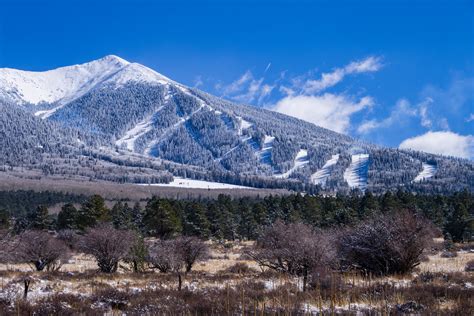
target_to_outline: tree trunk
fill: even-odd
[[[25,278],[24,281],[24,295],[23,297],[25,301],[27,298],[28,293],[31,280],[29,278]]]
[[[178,273],[178,291],[181,291],[182,285],[182,280],[181,273]]]
[[[307,269],[304,269],[303,276],[303,292],[306,292],[307,281],[308,277],[308,273]]]

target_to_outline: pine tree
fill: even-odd
[[[154,198],[150,201],[149,201],[145,209],[143,220],[146,231],[148,235],[158,237],[166,238],[171,237],[182,231],[182,226],[181,221],[176,211],[172,207],[169,201],[162,199]]]
[[[76,223],[79,214],[77,209],[75,208],[73,204],[69,203],[68,203],[64,205],[63,205],[60,212],[58,214],[57,221],[56,225],[58,230],[67,229],[76,229],[77,227],[77,223]]]
[[[29,227],[33,229],[44,230],[44,229],[48,229],[50,225],[50,221],[48,213],[48,210],[46,206],[40,205],[34,211],[30,213],[28,217]]]
[[[448,210],[446,220],[444,227],[444,234],[449,233],[451,236],[453,241],[457,242],[462,241],[464,233],[468,226],[469,213],[463,204],[458,204],[458,205]]]
[[[128,205],[127,203],[117,202],[113,207],[110,213],[110,214],[114,227],[118,229],[134,229],[134,225],[132,215],[132,210]]]
[[[188,204],[185,210],[185,218],[184,231],[186,235],[199,236],[197,237],[208,238],[210,235],[210,224],[206,216],[206,211],[202,204],[202,203],[193,202]]]

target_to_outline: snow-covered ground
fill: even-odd
[[[115,142],[116,145],[120,147],[124,146],[130,151],[134,151],[134,145],[136,140],[141,136],[145,134],[153,129],[153,121],[155,114],[161,110],[165,106],[161,106],[153,114],[146,118],[131,129],[126,132],[124,136]]]
[[[211,189],[255,189],[255,188],[243,186],[228,184],[224,183],[212,182],[200,180],[189,179],[174,177],[173,181],[167,184],[140,184],[138,185],[151,186],[173,187],[188,188]]]
[[[37,104],[44,103],[55,104],[54,108],[36,111],[35,115],[44,119],[48,117],[68,103],[82,96],[93,89],[105,86],[119,87],[130,82],[144,82],[157,85],[175,83],[168,78],[149,68],[137,63],[131,63],[117,56],[110,55],[103,58],[82,64],[58,68],[53,70],[39,72],[27,71],[5,68],[0,68],[0,95],[19,104]]]
[[[324,164],[322,168],[314,173],[311,177],[311,182],[316,185],[322,185],[324,186],[327,180],[327,179],[330,175],[333,166],[338,162],[339,158],[339,154],[335,154]]]
[[[436,165],[427,163],[422,163],[422,171],[417,175],[413,181],[414,182],[420,182],[422,181],[430,178],[433,177],[436,172],[437,168]]]
[[[357,188],[363,191],[367,188],[368,173],[369,159],[369,154],[357,154],[352,156],[352,160],[350,166],[345,170],[344,175],[344,179],[348,184],[350,188]]]
[[[274,177],[281,179],[285,179],[287,178],[298,169],[309,163],[308,153],[306,149],[301,149],[297,154],[294,160],[294,162],[293,167],[286,172],[282,174],[275,174]]]
[[[267,135],[265,135],[264,142],[261,150],[257,152],[257,154],[259,158],[262,163],[271,164],[271,151],[273,147],[273,143],[275,139],[275,137]]]
[[[49,103],[58,102],[63,104],[76,98],[90,90],[98,83],[109,77],[129,64],[130,63],[116,56],[111,55],[94,61],[78,65],[63,67],[52,70],[40,72],[26,71],[6,68],[0,69],[0,84],[1,90],[6,91],[7,98],[11,98],[18,103],[26,103],[37,104],[43,102]]]
[[[239,137],[241,135],[242,135],[244,130],[250,128],[253,124],[243,119],[242,117],[238,116],[236,117],[239,123],[238,132]]]

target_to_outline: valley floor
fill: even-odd
[[[250,242],[230,243],[224,245],[213,243],[210,260],[195,264],[194,270],[184,277],[183,290],[177,292],[177,278],[173,275],[153,272],[133,273],[122,267],[118,273],[110,275],[98,273],[96,265],[92,258],[79,254],[62,267],[60,272],[34,272],[26,265],[0,265],[0,314],[67,314],[71,312],[90,314],[125,314],[129,315],[158,314],[180,315],[263,314],[303,314],[307,315],[326,314],[443,314],[472,315],[474,311],[472,299],[474,295],[474,273],[463,271],[467,262],[474,259],[474,253],[461,249],[454,258],[442,258],[439,253],[431,253],[413,274],[390,277],[365,276],[354,273],[322,272],[318,281],[311,284],[307,292],[301,292],[301,280],[261,269],[254,261],[248,260],[244,253]],[[23,280],[26,275],[32,279],[27,299],[23,301]]]

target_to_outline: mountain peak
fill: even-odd
[[[97,62],[103,62],[120,64],[124,66],[125,66],[131,63],[128,61],[116,55],[110,54],[112,55],[107,55],[97,60],[94,61]],[[94,62],[93,60],[92,62]]]
[[[171,80],[149,68],[137,63],[131,63],[124,59],[115,55],[108,55],[99,59],[84,63],[75,65],[62,67],[51,70],[38,72],[21,70],[6,68],[0,69],[0,97],[7,99],[19,104],[26,104],[55,103],[60,106],[77,98],[83,95],[100,84],[105,83],[117,86],[125,84],[129,82],[135,82],[151,84],[164,84],[170,82]]]

